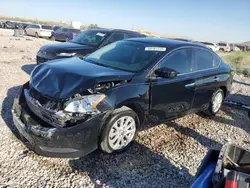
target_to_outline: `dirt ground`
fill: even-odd
[[[0,187],[189,187],[193,180],[198,167],[206,152],[211,148],[220,148],[225,142],[225,138],[231,138],[233,142],[244,147],[250,148],[250,121],[245,110],[229,107],[224,105],[218,116],[209,118],[194,114],[163,125],[156,126],[140,132],[135,144],[126,151],[120,154],[110,155],[104,154],[98,151],[84,157],[75,159],[66,159],[48,158],[39,156],[26,148],[12,133],[13,127],[11,112],[11,107],[15,96],[20,86],[29,80],[29,75],[35,64],[35,57],[37,52],[41,46],[54,42],[44,39],[39,39],[30,37],[18,38],[12,37],[13,31],[0,29],[0,109],[1,111],[0,122]],[[236,75],[234,78],[233,90],[230,100],[244,101],[250,103],[250,79],[245,77]]]

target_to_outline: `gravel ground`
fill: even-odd
[[[250,148],[250,121],[247,116],[247,112],[243,110],[230,107],[224,105],[217,117],[207,118],[194,114],[163,125],[156,126],[140,132],[136,143],[124,153],[113,155],[107,155],[97,151],[85,157],[74,159],[61,159],[41,157],[30,151],[14,136],[10,130],[13,126],[10,112],[14,97],[19,87],[29,79],[29,73],[33,69],[35,62],[35,54],[41,46],[52,42],[45,39],[39,39],[27,37],[21,38],[12,37],[13,31],[0,29],[0,103],[1,110],[0,125],[0,187],[181,187],[188,187],[192,182],[198,166],[209,148],[220,148],[226,138],[231,138],[234,143]],[[233,93],[230,97],[230,100],[234,100],[250,102],[250,79],[236,75],[233,87]]]

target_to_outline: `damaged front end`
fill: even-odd
[[[55,127],[67,127],[75,125],[85,121],[90,118],[98,114],[103,113],[109,111],[113,109],[111,105],[107,102],[105,94],[92,94],[88,92],[81,95],[77,94],[72,97],[68,99],[54,99],[50,97],[42,95],[33,88],[30,88],[28,84],[25,84],[23,88],[24,97],[28,107],[32,113],[33,113],[46,123]]]

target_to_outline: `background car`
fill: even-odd
[[[15,29],[16,28],[16,24],[13,22],[9,21],[5,21],[3,24],[3,28],[8,29]]]
[[[0,28],[3,28],[4,26],[4,21],[0,20]]]
[[[32,23],[19,22],[18,25],[18,27],[22,27],[20,28],[24,29],[29,25]]]
[[[74,57],[72,56],[82,57],[95,51],[100,48],[109,44],[116,41],[125,39],[130,38],[146,37],[146,36],[137,32],[127,30],[111,29],[91,29],[82,32],[72,40],[68,42],[64,43],[60,43],[47,45],[41,47],[37,54],[37,64],[43,63],[54,59],[65,58]]]
[[[216,43],[208,42],[200,42],[202,43],[208,48],[215,52],[218,51],[219,51],[219,47]]]
[[[34,36],[38,38],[39,37],[50,37],[51,35],[52,30],[53,32],[52,28],[53,27],[48,25],[34,24],[30,24],[32,25],[28,25],[25,29],[25,34],[30,36]]]
[[[62,27],[54,25],[52,28],[53,31],[55,31],[59,29],[60,28]]]
[[[228,52],[232,51],[231,50],[230,44],[229,43],[225,43],[222,42],[218,43],[219,49],[219,51]]]
[[[52,32],[52,34],[50,38],[51,38],[51,40],[65,41],[67,42],[71,40],[81,32],[79,29],[67,28],[58,28],[57,30]]]

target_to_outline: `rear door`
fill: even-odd
[[[196,83],[195,81],[196,87],[195,85],[196,88],[194,100],[193,107],[194,110],[198,110],[206,108],[208,106],[213,94],[216,90],[218,87],[220,79],[220,75],[218,73],[218,67],[220,63],[221,60],[212,52],[206,49],[200,48],[193,48],[194,53],[194,72],[196,72],[197,76]]]
[[[60,36],[60,40],[61,40],[65,41],[67,37],[68,28],[67,30],[67,28],[63,28],[61,33]]]
[[[179,73],[176,78],[163,78],[154,76],[154,72],[151,78],[151,94],[150,113],[151,121],[156,122],[167,120],[182,116],[186,114],[191,110],[192,106],[193,99],[195,94],[195,81],[196,77],[193,73],[192,66],[193,59],[192,58],[192,48],[184,48],[175,51],[170,54],[163,59],[156,68],[166,67],[173,69]]]

